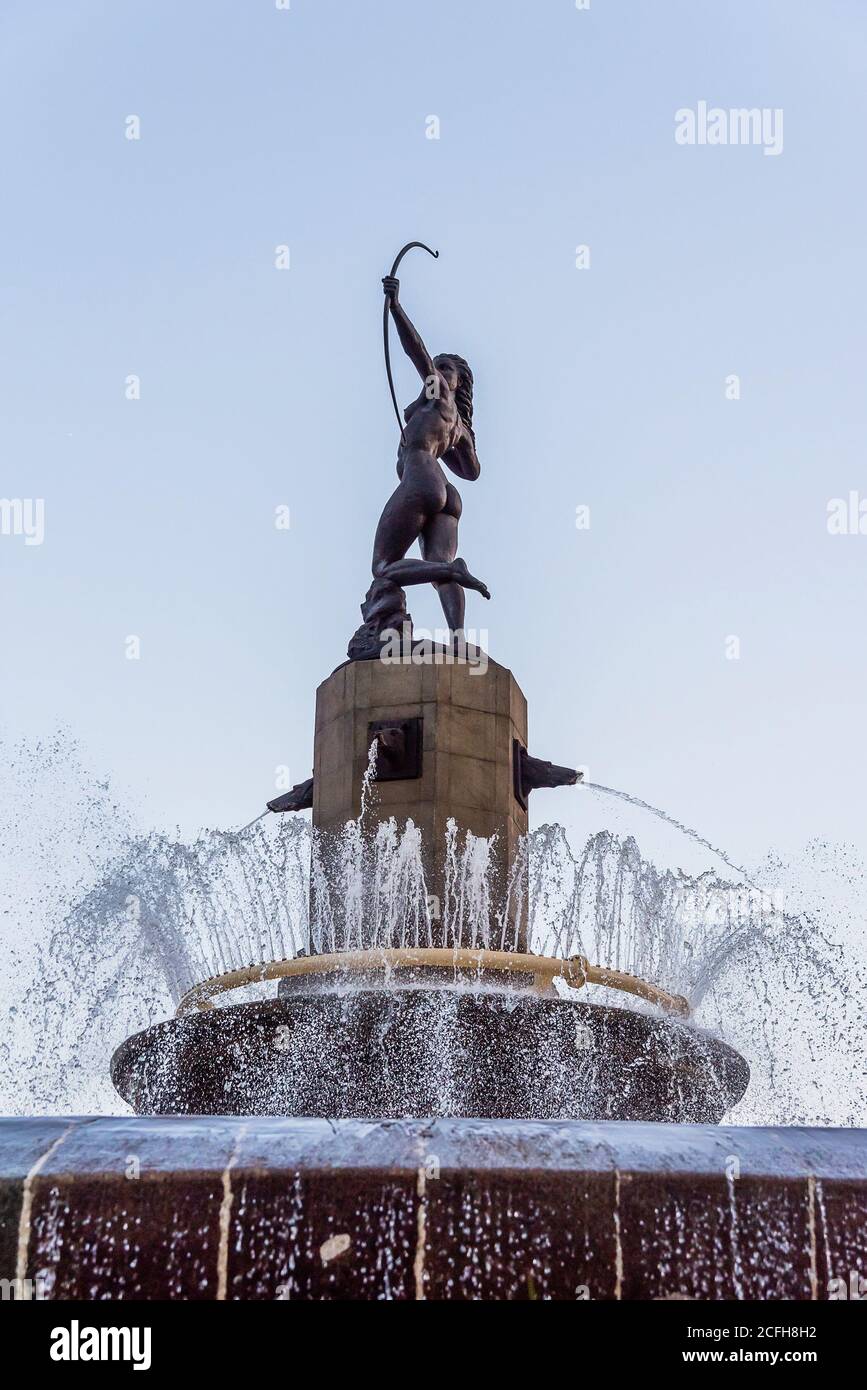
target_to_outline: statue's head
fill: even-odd
[[[465,425],[471,429],[473,416],[473,390],[474,380],[472,372],[466,360],[456,354],[440,354],[434,358],[434,365],[442,376],[449,388],[454,394],[459,414]]]

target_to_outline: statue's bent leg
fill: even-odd
[[[441,511],[434,512],[432,516],[422,509],[419,498],[401,485],[392,495],[383,512],[376,533],[373,557],[373,574],[375,578],[384,578],[402,587],[426,583],[439,584],[455,583],[465,588],[473,588],[486,597],[490,596],[484,584],[470,573],[462,560],[405,559],[406,552],[415,541],[420,539],[425,528],[441,518],[456,523],[456,519]]]

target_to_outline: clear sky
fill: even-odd
[[[441,249],[438,263],[417,252],[403,263],[402,299],[431,349],[461,352],[475,369],[480,482],[462,485],[461,553],[494,593],[490,605],[470,594],[467,625],[487,628],[490,654],[512,669],[530,700],[531,750],[663,806],[744,861],[821,836],[867,848],[865,536],[828,534],[829,499],[867,494],[865,359],[867,8],[862,0],[596,0],[583,12],[570,0],[295,0],[283,11],[271,0],[6,0],[0,13],[3,214],[0,220],[0,496],[45,501],[44,543],[0,534],[3,730],[36,738],[64,725],[158,826],[237,826],[273,792],[276,766],[310,775],[314,688],[343,658],[368,581],[373,527],[393,483],[397,435],[382,364],[380,279],[403,242],[418,237]],[[675,111],[710,106],[783,109],[784,149],[676,144]],[[535,816],[578,823],[588,792],[536,793]],[[417,623],[438,622],[433,591],[410,593]],[[397,348],[395,377],[404,404],[417,383]],[[274,526],[278,506],[292,509],[289,531]],[[576,269],[576,246],[590,246],[590,268]],[[124,397],[129,375],[140,377],[140,400]],[[277,246],[290,247],[290,269],[275,268]],[[576,507],[590,507],[590,529],[576,529]],[[140,140],[126,139],[128,116],[140,118]],[[127,637],[140,638],[140,660],[127,660]]]

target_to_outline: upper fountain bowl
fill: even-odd
[[[210,1009],[159,1024],[127,1039],[113,1055],[111,1073],[115,1087],[138,1114],[249,1114],[379,1118],[442,1116],[530,1119],[556,1118],[717,1123],[744,1094],[749,1080],[748,1063],[730,1047],[680,1019],[639,1009],[537,997],[522,991],[405,988],[373,989],[363,986]]]

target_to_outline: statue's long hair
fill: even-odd
[[[449,353],[438,354],[434,361],[434,365],[439,367],[443,362],[448,362],[453,364],[457,370],[458,376],[458,383],[455,393],[455,400],[460,417],[472,437],[474,449],[476,442],[473,427],[473,393],[474,381],[473,374],[466,360],[457,354]]]

